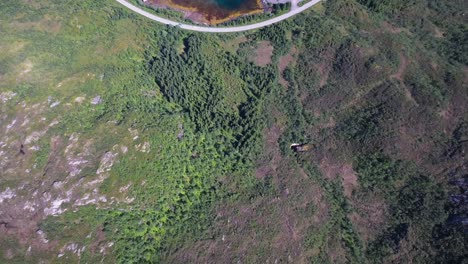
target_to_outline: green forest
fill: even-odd
[[[242,33],[213,34],[189,32],[149,20],[110,0],[49,0],[36,2],[7,0],[0,4],[0,263],[465,263],[468,259],[468,41],[465,0],[326,0],[300,14],[278,24]],[[292,143],[307,146],[306,152],[291,148]],[[253,21],[249,16],[237,22]]]

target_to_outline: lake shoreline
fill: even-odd
[[[141,4],[149,7],[167,9],[178,11],[183,13],[185,18],[189,19],[195,23],[209,25],[214,25],[219,24],[230,21],[242,16],[248,15],[252,15],[262,13],[267,11],[268,7],[263,0],[251,0],[255,2],[255,7],[243,10],[229,10],[220,8],[217,10],[211,10],[213,13],[218,11],[218,14],[211,14],[209,13],[201,7],[190,6],[177,3],[173,0],[147,0],[145,1],[141,1]]]

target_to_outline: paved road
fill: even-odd
[[[116,1],[135,12],[155,21],[168,25],[177,26],[183,29],[188,30],[202,32],[221,33],[246,31],[260,28],[277,23],[288,18],[300,13],[311,7],[322,0],[312,0],[300,7],[298,7],[285,14],[273,18],[265,21],[249,25],[242,26],[226,27],[216,27],[198,26],[186,24],[166,19],[155,15],[141,9],[131,4],[124,0],[116,0]]]

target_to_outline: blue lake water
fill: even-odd
[[[246,13],[250,13],[253,11],[257,11],[262,9],[262,4],[257,1],[259,0],[155,0],[151,1],[149,3],[153,2],[157,4],[165,4],[169,6],[174,6],[178,8],[186,9],[191,11],[196,10],[204,19],[204,21],[209,21],[215,23],[218,21],[223,21],[238,15]]]
[[[211,14],[216,16],[219,15],[226,15],[232,12],[243,11],[247,12],[253,10],[260,8],[257,0],[172,0],[174,3],[185,6],[192,7],[196,7],[200,11],[206,14]]]
[[[222,8],[233,10],[240,8],[242,5],[253,1],[245,0],[206,0],[206,2],[212,2],[212,3],[217,5]],[[255,2],[254,0],[253,2]]]

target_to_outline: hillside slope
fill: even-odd
[[[467,153],[468,144],[467,27],[462,1],[329,0],[292,19],[252,32],[215,35],[189,32],[151,22],[112,1],[67,1],[49,0],[38,3],[27,1],[8,1],[0,4],[0,236],[0,263],[310,263],[461,263],[467,259]],[[290,145],[307,143],[307,151],[297,153]]]

